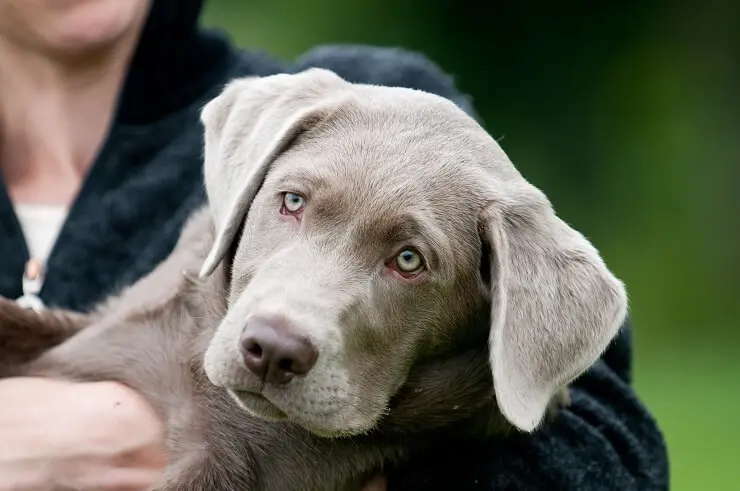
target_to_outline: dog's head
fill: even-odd
[[[605,349],[626,315],[626,295],[622,284],[611,274],[590,242],[556,216],[547,198],[519,174],[494,139],[453,103],[434,95],[408,89],[351,84],[329,71],[314,68],[297,74],[235,80],[201,111],[205,130],[205,183],[217,236],[200,274],[205,278],[225,259],[230,267],[229,306],[205,354],[205,370],[211,382],[228,390],[245,409],[265,419],[288,419],[322,436],[362,434],[375,426],[418,359],[433,357],[463,335],[469,320],[483,306],[490,306],[490,365],[497,404],[508,422],[527,432],[538,426],[554,393],[589,367]]]

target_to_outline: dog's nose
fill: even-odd
[[[293,377],[307,374],[313,368],[319,353],[307,337],[296,334],[286,322],[261,319],[253,319],[247,325],[242,335],[241,342],[242,355],[247,368],[264,382],[280,385],[288,383]]]

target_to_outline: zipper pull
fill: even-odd
[[[44,276],[43,275],[43,269],[40,263],[34,259],[30,259],[26,264],[22,282],[23,295],[15,301],[21,306],[39,312],[45,309],[45,305],[38,295],[43,285]]]

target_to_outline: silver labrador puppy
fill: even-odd
[[[522,177],[493,138],[449,100],[410,89],[351,84],[329,71],[314,68],[297,74],[235,80],[201,111],[205,130],[205,182],[209,205],[192,216],[171,256],[145,278],[86,315],[54,310],[35,314],[7,301],[0,304],[0,375],[31,374],[86,380],[115,379],[139,389],[166,420],[172,460],[163,490],[321,490],[357,488],[370,471],[399,460],[451,432],[480,436],[537,429],[566,397],[567,384],[584,372],[606,348],[626,316],[626,292],[588,241],[556,216],[546,196]]]

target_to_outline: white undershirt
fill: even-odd
[[[45,265],[68,213],[68,208],[64,206],[25,204],[15,204],[15,211],[23,231],[30,257],[43,265]]]

